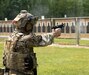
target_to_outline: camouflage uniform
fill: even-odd
[[[6,42],[5,45],[4,54],[3,63],[6,69],[5,71],[8,72],[8,75],[13,75],[11,74],[20,75],[37,75],[37,62],[36,53],[34,53],[33,48],[33,47],[46,46],[52,44],[53,40],[53,36],[52,34],[36,35],[32,32],[32,29],[28,29],[27,32],[24,28],[28,25],[26,25],[27,23],[29,26],[27,28],[29,28],[30,25],[29,25],[30,24],[26,22],[28,22],[28,19],[24,21],[24,19],[25,17],[22,16],[26,16],[26,18],[32,16],[30,17],[32,17],[34,16],[29,13],[25,11],[25,15],[21,15],[23,14],[21,13],[18,15],[17,16],[14,20],[17,20],[22,22],[18,24],[20,25],[17,25],[15,30]],[[32,25],[33,25],[37,22],[35,22],[37,20],[34,18],[32,20],[35,20],[35,21],[33,21]],[[33,28],[33,26],[31,27]],[[26,23],[23,23],[24,22]]]

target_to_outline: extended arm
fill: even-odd
[[[57,29],[56,29],[51,33],[44,34],[40,35],[30,34],[22,37],[19,41],[22,42],[20,41],[26,42],[26,44],[32,47],[45,46],[49,45],[53,43],[53,38],[56,37],[60,36],[61,32],[61,29],[59,28]]]

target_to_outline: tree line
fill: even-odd
[[[0,20],[3,20],[5,17],[9,19],[13,19],[22,9],[28,10],[28,12],[32,13],[34,15],[39,16],[39,17],[43,15],[44,16],[48,18],[55,18],[64,17],[66,15],[68,17],[78,17],[82,16],[81,17],[85,16],[89,16],[89,7],[88,9],[89,5],[89,0],[0,0]]]

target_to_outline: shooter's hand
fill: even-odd
[[[52,30],[54,38],[55,37],[59,37],[61,34],[61,28],[57,28]]]

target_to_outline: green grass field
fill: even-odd
[[[2,67],[2,59],[4,47],[4,43],[0,43],[0,67]]]
[[[34,48],[35,52],[37,53],[38,65],[38,75],[89,75],[89,49],[79,48],[64,48],[56,47],[49,46],[45,47],[38,47]],[[0,43],[0,67],[2,67],[2,57],[3,43]]]
[[[51,47],[38,47],[40,48],[35,48],[36,53],[37,53],[39,67],[38,65],[38,75],[89,75],[89,51],[88,49],[74,48],[67,48]]]
[[[55,40],[54,38],[54,43],[57,43],[65,45],[76,45],[77,44],[76,41],[77,43],[76,39],[66,39],[56,38]],[[89,40],[79,40],[79,44],[82,45],[89,46]]]

